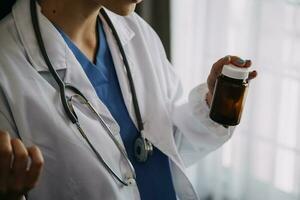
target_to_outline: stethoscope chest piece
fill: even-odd
[[[126,182],[128,185],[129,186],[137,184],[136,183],[135,179],[133,178],[128,178],[126,181]]]
[[[134,154],[137,161],[141,162],[145,162],[149,159],[147,158],[153,154],[153,145],[147,139],[140,136],[135,140],[134,149]]]

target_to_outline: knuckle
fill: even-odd
[[[40,151],[38,147],[35,145],[29,148],[35,153],[39,152]]]
[[[11,141],[12,144],[21,143],[23,142],[19,139],[17,138],[12,138]]]
[[[39,169],[43,167],[44,163],[44,160],[40,159],[42,160],[38,160],[33,163],[34,166]]]
[[[0,131],[0,136],[3,137],[9,138],[10,136],[8,132],[9,131],[1,130]]]
[[[40,166],[41,168],[44,164],[44,160],[40,150],[37,146],[33,146],[32,148],[31,146],[32,153],[35,154],[36,154],[37,158],[34,162],[33,164],[34,164],[39,167]]]
[[[28,159],[28,153],[23,151],[21,152],[19,152],[15,154],[15,159],[22,161],[24,161]]]
[[[4,145],[6,146],[3,145],[0,149],[0,160],[2,158],[6,158],[10,157],[13,153],[13,151],[11,147],[8,146],[10,145]]]
[[[214,72],[215,71],[215,67],[216,69],[219,65],[219,63],[217,62],[213,64],[211,70],[211,72]]]

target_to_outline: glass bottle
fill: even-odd
[[[249,72],[247,68],[241,68],[231,65],[225,65],[222,70],[221,75],[217,79],[214,90],[210,112],[210,118],[214,121],[220,124],[227,126],[234,126],[239,124],[241,117],[246,97],[248,89],[248,78]]]

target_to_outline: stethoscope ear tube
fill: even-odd
[[[52,65],[45,48],[43,39],[41,34],[37,13],[37,8],[35,0],[31,0],[30,3],[31,15],[33,27],[35,34],[39,47],[40,50],[45,62],[48,67],[49,70],[59,87],[60,91],[61,100],[65,111],[67,115],[73,124],[77,123],[78,121],[76,114],[72,113],[70,109],[69,108],[68,101],[65,92],[65,85],[63,81],[61,79]]]
[[[115,39],[119,47],[127,73],[129,84],[132,95],[133,104],[135,113],[137,120],[138,128],[140,133],[144,130],[144,126],[140,111],[139,106],[138,99],[137,101],[137,96],[134,83],[128,61],[119,36],[112,22],[103,8],[100,11],[100,12],[105,19],[111,29]]]
[[[125,67],[127,73],[130,89],[132,94],[132,98],[135,114],[137,121],[138,128],[140,135],[135,141],[134,145],[135,157],[139,162],[146,162],[148,159],[153,153],[153,146],[151,142],[146,139],[143,133],[144,129],[144,126],[142,118],[139,107],[139,105],[136,92],[134,83],[129,65],[126,55],[119,36],[112,22],[103,8],[99,11],[105,19],[109,26],[119,47],[120,52],[122,56]]]

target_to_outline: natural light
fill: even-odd
[[[259,72],[259,77],[251,85],[242,121],[231,140],[219,150],[211,154],[196,166],[191,169],[189,173],[199,194],[202,199],[226,200],[300,200],[300,138],[299,133],[300,125],[300,6],[299,1],[275,0],[187,0],[183,3],[179,0],[172,0],[172,7],[172,57],[172,61],[182,80],[184,88],[188,91],[200,82],[204,82],[214,61],[223,56],[230,54],[252,59],[254,68]]]

